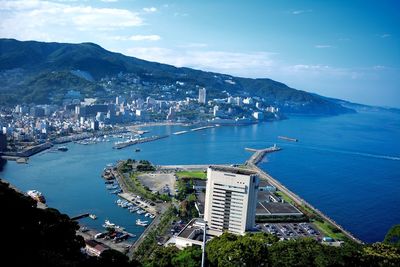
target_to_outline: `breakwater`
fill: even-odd
[[[122,142],[118,142],[112,147],[116,149],[121,149],[132,145],[149,142],[165,138],[169,136],[170,135],[163,135],[161,136],[155,136],[140,138],[129,140]]]

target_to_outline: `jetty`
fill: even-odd
[[[201,126],[203,127],[194,128],[189,130],[185,130],[172,133],[173,135],[177,135],[186,134],[186,133],[198,131],[207,129],[217,127],[214,125],[210,125],[208,126]]]
[[[250,159],[246,161],[245,165],[254,171],[258,172],[261,179],[267,180],[269,183],[285,194],[294,201],[294,203],[301,207],[306,207],[326,221],[340,230],[346,236],[353,241],[357,243],[362,244],[363,242],[354,236],[337,223],[332,219],[327,216],[320,211],[309,203],[291,191],[287,188],[281,183],[277,180],[262,170],[256,165],[268,152],[272,152],[270,147],[266,149],[259,150],[253,149],[247,149],[245,150],[254,152]]]
[[[114,143],[116,144],[112,147],[115,149],[120,149],[137,144],[154,141],[168,137],[170,135],[164,135],[160,136],[155,136],[140,138],[128,140],[124,142]]]
[[[71,220],[77,220],[88,217],[89,215],[89,213],[84,213],[73,217],[71,217]]]
[[[278,136],[279,139],[290,141],[294,142],[298,142],[298,139],[294,138],[292,138],[284,136]]]
[[[275,152],[282,150],[282,148],[278,147],[275,144],[274,146],[263,149],[245,148],[246,151],[253,152],[253,154],[250,158],[246,163],[251,162],[255,165],[261,161],[264,158],[265,154]]]

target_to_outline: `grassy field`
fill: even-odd
[[[206,179],[208,174],[203,171],[179,171],[175,174],[180,178],[191,178],[202,179]]]
[[[277,196],[278,195],[287,202],[293,204],[294,204],[293,200],[288,196],[281,191],[276,191]]]
[[[329,236],[337,240],[345,240],[349,239],[340,231],[338,232],[334,232],[333,230],[333,226],[326,222],[314,221],[313,224],[315,224],[322,233],[324,233],[324,235]]]

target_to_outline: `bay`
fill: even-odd
[[[260,163],[260,167],[268,172],[290,189],[308,201],[365,242],[381,241],[387,231],[392,225],[400,223],[400,138],[400,119],[398,114],[386,112],[364,112],[331,117],[292,117],[288,120],[233,127],[220,127],[178,135],[172,135],[167,138],[119,150],[112,149],[112,141],[87,146],[71,143],[67,144],[68,152],[42,153],[31,157],[28,165],[21,165],[9,161],[0,176],[23,191],[36,189],[44,193],[48,201],[48,205],[72,216],[86,212],[94,213],[99,216],[99,220],[84,219],[82,223],[101,230],[101,224],[107,219],[126,228],[131,233],[140,234],[144,229],[135,225],[135,220],[143,215],[132,214],[113,203],[118,198],[108,192],[100,175],[106,164],[129,158],[149,160],[155,164],[169,165],[188,164],[239,164],[248,159],[250,153],[245,151],[244,147],[263,148],[276,144],[284,150],[270,154]],[[188,129],[182,126],[156,126],[147,128],[150,135],[169,134]],[[278,134],[299,139],[299,142],[289,142],[277,138]],[[135,152],[135,148],[140,148],[141,152]]]

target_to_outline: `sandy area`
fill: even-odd
[[[150,173],[148,174],[143,174],[138,176],[139,181],[145,186],[146,186],[152,191],[158,191],[161,193],[167,193],[168,191],[163,191],[164,187],[169,189],[169,193],[173,195],[175,188],[175,177],[173,173]]]

